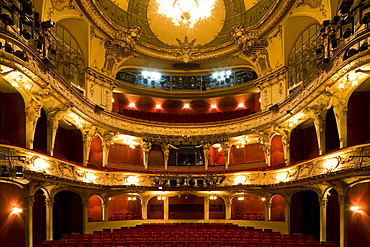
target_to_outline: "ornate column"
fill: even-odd
[[[53,240],[53,208],[54,198],[47,198],[45,199],[46,209],[46,240]]]
[[[26,148],[33,149],[33,145],[35,132],[37,121],[41,115],[40,113],[42,105],[39,101],[38,103],[35,99],[32,99],[29,106],[26,109]]]
[[[145,199],[145,201],[143,197],[141,201],[142,213],[142,218],[143,220],[147,220],[147,212],[148,200]]]
[[[204,160],[205,170],[208,170],[210,155],[210,148],[213,146],[210,144],[203,144],[205,145],[201,145],[203,146]]]
[[[289,200],[285,198],[284,202],[285,210],[285,221],[287,225],[287,230],[289,234],[290,232],[290,208],[291,202],[289,198]]]
[[[321,105],[313,105],[315,106],[308,107],[303,111],[314,120],[314,125],[316,133],[318,143],[319,155],[322,155],[325,151],[325,143],[324,126],[324,122],[321,116],[324,107]]]
[[[349,204],[349,199],[346,197],[342,195],[339,195],[340,214],[340,247],[347,247],[347,224],[349,208],[348,202]]]
[[[224,142],[220,144],[222,145],[221,146],[224,152],[225,164],[225,169],[228,170],[229,162],[230,150],[230,146],[229,142]]]
[[[327,201],[329,200],[322,198],[319,199],[320,209],[320,241],[326,241],[326,230],[327,220],[326,213]]]
[[[112,143],[112,140],[115,134],[114,132],[108,132],[110,133],[106,133],[103,137],[103,152],[102,156],[103,160],[103,167],[106,167],[108,164],[109,151]]]
[[[83,165],[86,166],[89,160],[90,148],[91,148],[92,140],[94,136],[96,131],[96,127],[94,126],[93,126],[89,129],[87,129],[83,137]]]
[[[348,113],[347,103],[343,94],[339,89],[335,88],[330,88],[328,87],[326,88],[327,94],[330,98],[329,102],[326,108],[329,109],[333,106],[333,109],[336,121],[338,128],[338,132],[340,143],[340,148],[346,147],[347,145],[347,111]]]
[[[265,221],[267,221],[271,220],[271,204],[270,202],[266,200],[265,202],[264,200],[265,212]]]
[[[57,109],[59,110],[52,111],[47,114],[48,121],[47,126],[47,153],[52,156],[53,156],[53,152],[55,143],[55,139],[59,124],[59,120],[63,119],[64,115],[70,112],[70,108],[66,108],[65,110]]]
[[[44,88],[36,93],[35,94],[31,94],[31,99],[29,104],[26,108],[26,147],[30,149],[33,149],[33,145],[36,126],[38,120],[41,115],[41,109],[43,105],[43,102],[48,98],[50,93],[50,89],[48,85],[46,88]]]
[[[109,202],[109,198],[105,199],[104,199],[102,206],[103,212],[103,220],[104,222],[108,222],[109,217],[108,212]]]
[[[290,165],[290,134],[291,132],[287,130],[286,130],[282,136],[282,142],[283,146],[284,158],[286,165],[286,166]]]
[[[144,165],[146,171],[148,168],[148,163],[149,155],[152,145],[150,142],[142,142],[141,146],[142,148],[144,160]]]
[[[89,201],[88,199],[84,199],[82,200],[83,212],[83,225],[84,233],[88,232],[87,231],[86,226],[87,228],[88,218],[88,211]]]
[[[209,197],[204,197],[204,220],[207,221],[209,220],[209,215],[210,211],[209,210],[210,206],[210,202]]]
[[[230,199],[226,200],[225,201],[225,218],[226,220],[230,220],[231,218],[231,209],[232,203],[228,200]]]
[[[35,197],[31,196],[27,199],[25,199],[25,205],[24,209],[25,219],[25,223],[26,241],[26,246],[29,247],[33,246],[33,208],[34,198]]]
[[[164,202],[163,200],[164,206],[164,221],[168,221],[169,217],[169,201],[168,197],[165,197]]]

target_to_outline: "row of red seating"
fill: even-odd
[[[278,232],[274,232],[270,229],[263,230],[252,227],[242,227],[228,223],[226,224],[184,224],[180,223],[174,224],[168,223],[150,224],[148,223],[134,227],[121,227],[121,229],[104,229],[101,231],[95,231],[91,234],[63,234],[61,240],[49,241],[44,241],[37,246],[40,247],[96,247],[151,246],[160,247],[158,246],[177,247],[181,246],[204,247],[218,246],[253,247],[335,247],[331,242],[321,242],[315,241],[312,235],[282,234]]]
[[[230,241],[224,242],[218,241],[212,242],[186,241],[168,242],[143,242],[145,241],[137,242],[106,242],[102,243],[98,242],[85,242],[73,243],[75,242],[65,243],[52,241],[50,242],[45,242],[41,243],[36,247],[135,247],[175,247],[185,246],[194,247],[216,247],[214,246],[223,247],[335,247],[335,244],[327,242],[295,243],[271,242],[234,242]]]
[[[116,212],[112,212],[114,213],[110,213],[108,219],[110,221],[121,220],[125,220],[140,219],[140,218],[137,213],[130,213]]]

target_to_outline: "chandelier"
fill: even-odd
[[[180,26],[180,24],[186,25],[192,28],[197,22],[203,19],[209,18],[214,7],[215,0],[157,0],[158,6],[158,13],[166,17],[171,19],[171,20],[176,26]]]

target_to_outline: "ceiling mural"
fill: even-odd
[[[115,1],[107,0],[95,1],[99,11],[115,29],[138,29],[140,37],[137,39],[139,44],[135,46],[136,52],[161,59],[185,62],[206,60],[235,52],[241,49],[237,42],[238,37],[231,35],[233,29],[242,27],[244,32],[238,34],[243,36],[243,41],[247,42],[254,39],[262,37],[269,30],[269,26],[264,25],[264,30],[259,27],[266,22],[272,23],[270,18],[277,19],[281,18],[283,12],[288,10],[292,1],[268,0],[255,1],[246,5],[244,0],[215,0],[215,6],[209,19],[202,20],[195,24],[193,28],[184,25],[176,26],[169,20],[165,17],[157,13],[157,4],[155,0],[135,0],[125,1],[121,0]]]

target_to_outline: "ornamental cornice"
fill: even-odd
[[[110,172],[92,169],[74,164],[63,160],[38,153],[27,149],[1,144],[0,151],[4,159],[12,159],[9,163],[11,172],[14,165],[19,165],[23,166],[25,175],[19,182],[25,184],[29,183],[28,179],[45,181],[58,186],[57,190],[67,185],[77,185],[84,188],[92,188],[105,187],[127,189],[158,188],[158,183],[162,183],[164,190],[204,190],[204,187],[191,187],[191,184],[184,185],[182,189],[177,186],[173,186],[167,181],[179,178],[197,179],[213,181],[206,190],[246,190],[254,188],[274,187],[278,188],[304,186],[315,188],[315,184],[320,183],[327,183],[333,181],[343,181],[357,177],[355,180],[360,180],[362,176],[369,176],[370,160],[369,158],[370,148],[369,144],[365,144],[342,149],[330,154],[322,156],[287,167],[275,170],[261,171],[228,172],[221,175],[208,173],[200,174],[177,174],[164,173],[162,174],[147,172],[143,173],[137,172]],[[11,177],[15,174],[9,173],[11,180],[18,179]]]
[[[138,39],[134,46],[130,47],[131,51],[135,52],[139,54],[165,60],[181,62],[186,62],[191,61],[191,62],[207,60],[216,58],[237,52],[239,50],[239,46],[235,44],[235,41],[229,41],[210,47],[199,48],[197,53],[194,54],[184,61],[183,56],[177,56],[175,50],[180,47],[175,46],[171,49],[159,47],[144,43]],[[118,25],[111,21],[107,15],[100,10],[95,0],[78,0],[77,2],[96,26],[112,40],[116,40],[117,38],[115,34],[123,32],[129,32],[129,29],[134,27],[123,27]],[[277,0],[267,13],[255,25],[245,28],[249,31],[258,30],[258,38],[261,38],[266,35],[277,25],[291,8],[297,0],[291,0],[287,1],[281,0]],[[243,22],[239,18],[236,22]]]

